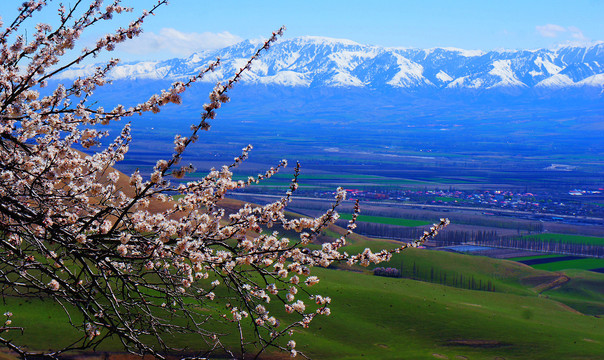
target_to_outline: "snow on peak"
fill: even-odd
[[[481,50],[470,50],[462,49],[451,47],[444,47],[440,49],[446,50],[452,52],[458,53],[462,56],[467,57],[476,57],[481,56],[485,54],[485,52]]]
[[[448,84],[446,88],[467,88],[476,89],[480,88],[483,84],[484,82],[483,80],[479,78],[475,79],[470,79],[467,77],[462,77],[456,79]]]
[[[598,74],[589,77],[580,81],[576,83],[576,85],[581,86],[583,86],[604,87],[604,74]]]
[[[390,88],[479,88],[518,87],[557,88],[575,86],[602,86],[604,75],[604,42],[588,48],[565,48],[554,51],[545,49],[493,51],[466,50],[450,47],[426,49],[399,48],[364,45],[348,40],[317,36],[304,36],[278,41],[254,63],[242,78],[243,82],[287,86],[312,86]],[[262,42],[254,40],[246,40],[223,49],[199,52],[183,59],[173,59],[157,62],[144,61],[118,65],[110,73],[110,79],[150,79],[183,80],[204,69],[210,61],[221,58],[221,67],[203,77],[202,81],[215,82],[229,78],[244,65]],[[58,78],[69,79],[92,75],[95,65],[74,67],[59,74]]]
[[[567,75],[561,74],[556,74],[545,79],[536,84],[535,87],[540,88],[557,88],[571,86],[575,84]]]
[[[448,84],[447,87],[448,88],[460,88],[465,86],[466,81],[467,77],[464,76],[456,79]]]
[[[310,86],[310,81],[306,78],[305,74],[301,74],[296,72],[290,71],[281,71],[275,75],[269,76],[259,78],[259,82],[263,84],[273,84],[285,86],[302,86],[306,87]]]
[[[453,80],[453,78],[445,72],[442,70],[440,70],[436,76],[436,78],[443,82],[449,82]]]
[[[502,80],[491,86],[495,87],[502,86],[527,86],[519,80],[514,73],[511,67],[511,60],[497,60],[492,63],[493,69],[489,71],[489,74],[497,76]]]
[[[540,56],[539,56],[535,59],[534,63],[539,67],[543,67],[549,74],[554,75],[560,72],[562,69],[561,67],[554,64],[551,61],[545,60]]]
[[[376,53],[373,51],[347,51],[345,50],[332,53],[328,55],[328,59],[334,62],[339,68],[343,69],[352,70],[358,66],[365,61],[372,58],[376,56]]]
[[[207,51],[197,52],[192,54],[186,59],[187,63],[197,63],[201,61],[209,55],[212,51],[209,51],[205,50]]]
[[[338,87],[363,87],[365,84],[361,80],[347,72],[338,72],[332,77],[327,82],[328,85]]]
[[[351,40],[326,37],[318,36],[312,36],[306,35],[308,36],[302,36],[292,39],[294,41],[313,43],[333,45],[359,46],[363,46],[358,43]]]
[[[138,78],[159,79],[164,77],[169,71],[169,66],[156,66],[159,64],[156,62],[139,62],[141,63],[128,64],[124,64],[113,69],[110,76],[117,79],[122,78]]]
[[[414,86],[422,83],[422,82],[427,84],[430,82],[422,76],[424,69],[420,64],[415,63],[404,57],[395,53],[396,62],[397,60],[398,71],[387,84],[396,87],[405,87]]]

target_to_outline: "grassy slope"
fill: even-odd
[[[473,359],[492,359],[498,356],[508,359],[596,359],[604,356],[604,324],[603,319],[580,314],[552,299],[578,304],[586,309],[600,309],[604,301],[597,289],[602,289],[603,278],[582,273],[568,273],[572,280],[559,288],[546,291],[543,296],[537,296],[540,290],[560,276],[512,262],[440,252],[412,250],[396,255],[388,266],[397,266],[402,261],[413,261],[422,266],[433,266],[443,270],[492,279],[496,284],[496,292],[472,291],[412,280],[377,277],[364,273],[324,269],[314,270],[322,279],[314,291],[333,297],[332,316],[318,319],[309,330],[298,330],[294,338],[298,341],[300,349],[317,359],[433,359],[440,354],[452,358],[463,356]],[[0,312],[13,311],[13,325],[26,327],[25,342],[34,348],[48,348],[73,338],[74,330],[68,325],[60,307],[38,300],[7,299],[0,307]],[[374,241],[362,236],[353,236],[347,251],[351,253],[368,248],[394,247],[393,242]],[[239,207],[242,202],[226,200],[221,205],[231,209]],[[104,346],[104,350],[120,350],[119,344],[111,342]],[[326,233],[333,236],[344,231],[332,225]],[[178,339],[182,343],[194,344],[186,339]]]
[[[317,319],[310,328],[297,330],[293,338],[299,343],[300,349],[317,359],[434,359],[434,354],[447,356],[451,359],[461,355],[471,359],[492,359],[498,356],[509,359],[597,359],[604,355],[604,319],[581,314],[554,300],[580,301],[585,306],[588,299],[593,304],[604,304],[601,292],[604,276],[579,272],[566,273],[572,280],[557,289],[551,289],[539,296],[540,285],[551,280],[552,274],[512,262],[441,252],[412,249],[404,254],[409,258],[427,261],[470,274],[483,273],[498,279],[498,292],[473,291],[406,279],[383,278],[364,273],[326,269],[314,270],[323,280],[310,290],[333,297],[332,316]],[[27,325],[26,342],[45,348],[71,337],[73,333],[64,320],[60,308],[35,301],[29,303],[19,300],[21,306],[11,300],[7,305],[0,306],[0,313],[10,309],[14,314],[13,325]],[[106,350],[119,350],[118,344],[107,344]],[[192,339],[181,339],[178,343],[193,344]]]
[[[465,278],[474,277],[475,281],[479,280],[492,282],[497,292],[513,293],[523,295],[535,295],[547,284],[561,277],[560,274],[534,269],[529,266],[512,261],[491,259],[486,257],[465,255],[447,252],[422,250],[410,248],[399,254],[394,254],[388,263],[368,266],[368,270],[381,266],[409,269],[414,263],[419,271],[419,277],[427,279],[431,268],[433,268],[435,273],[447,273],[449,278],[455,275],[463,274]],[[349,253],[356,253],[362,251],[366,246],[375,250],[396,246],[391,242],[384,242],[372,240],[354,242],[344,249]]]
[[[318,271],[323,279],[319,290],[331,294],[334,299],[332,316],[318,321],[311,330],[302,332],[298,338],[315,358],[346,359],[368,358],[381,359],[434,359],[434,354],[441,354],[449,357],[464,356],[473,359],[491,359],[498,356],[508,359],[596,359],[604,355],[604,320],[575,313],[559,303],[542,297],[464,290],[416,281],[401,279],[382,278],[348,272],[322,269]]]
[[[581,312],[587,314],[604,315],[604,274],[587,271],[577,270],[567,270],[563,272],[571,279],[560,286],[544,292],[543,295],[564,303]]]
[[[411,250],[394,256],[388,266],[397,266],[403,261],[415,261],[418,266],[433,267],[493,281],[497,292],[472,291],[412,280],[383,278],[361,273],[323,269],[315,269],[322,279],[315,291],[333,297],[333,316],[317,319],[309,330],[301,330],[294,336],[303,350],[316,359],[355,359],[362,358],[385,359],[435,359],[435,354],[449,357],[464,356],[473,359],[492,359],[498,356],[508,359],[597,359],[604,355],[604,323],[601,319],[580,314],[552,299],[558,300],[588,313],[603,314],[604,300],[594,288],[602,289],[604,277],[592,278],[582,273],[566,273],[572,279],[559,288],[546,291],[542,297],[538,293],[560,278],[559,274],[534,269],[514,262],[440,252]],[[396,246],[390,241],[377,241],[358,235],[353,235],[346,250],[350,253],[369,247],[376,249]],[[340,227],[330,226],[320,241],[345,233]],[[243,205],[241,201],[227,199],[220,204],[232,212]],[[294,237],[298,234],[287,232],[284,236]],[[107,349],[117,349],[111,343]]]

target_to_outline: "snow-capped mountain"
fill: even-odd
[[[490,51],[486,52],[447,48],[420,49],[379,47],[359,44],[353,41],[309,36],[284,40],[277,43],[254,64],[251,71],[245,73],[244,81],[248,83],[305,87],[361,87],[373,89],[388,87],[414,89],[424,88],[439,89],[457,89],[468,88],[479,89],[514,88],[553,89],[576,87],[604,87],[604,42],[586,47],[563,47],[556,49]],[[168,80],[185,79],[203,69],[208,62],[220,57],[223,65],[203,79],[208,82],[216,82],[227,78],[244,65],[258,46],[258,42],[244,41],[238,44],[220,50],[197,53],[183,59],[173,59],[164,61],[129,63],[117,66],[111,73],[112,79],[163,79]],[[95,67],[91,65],[66,71],[60,75],[64,78],[73,78],[90,74]]]

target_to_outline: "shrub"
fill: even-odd
[[[377,276],[389,277],[400,278],[401,274],[399,270],[395,268],[389,267],[383,268],[385,267],[378,267],[373,270],[373,274]]]

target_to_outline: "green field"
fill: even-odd
[[[502,285],[499,291],[492,292],[467,290],[420,281],[379,277],[367,273],[316,268],[313,273],[322,279],[311,291],[332,297],[332,316],[315,319],[309,329],[298,328],[292,337],[298,344],[297,348],[315,359],[461,359],[598,359],[604,355],[604,319],[581,314],[563,305],[559,301],[575,302],[585,308],[604,309],[604,300],[601,295],[604,276],[586,275],[582,272],[568,273],[572,279],[566,288],[546,291],[539,297],[539,286],[555,275],[512,262],[441,252],[414,249],[406,254],[407,260],[457,271],[465,271],[466,275],[482,273]],[[74,335],[59,307],[33,298],[28,301],[10,298],[0,307],[0,311],[11,310],[14,314],[13,325],[27,325],[24,340],[34,348],[47,348],[66,341]],[[110,341],[99,350],[117,351],[121,348],[116,341]],[[175,338],[177,344],[196,344],[192,337]],[[597,295],[588,296],[582,292],[588,291]],[[399,258],[386,265],[392,266]]]
[[[454,202],[463,201],[463,199],[460,199],[452,197],[441,196],[437,196],[433,199],[436,201],[447,202]]]
[[[405,219],[399,218],[385,217],[377,216],[359,215],[356,221],[364,222],[368,222],[382,224],[394,225],[412,227],[430,225],[432,224],[432,222],[420,220]],[[352,220],[352,214],[340,213],[340,219],[347,220]]]
[[[555,271],[571,269],[587,270],[600,268],[604,268],[604,259],[594,258],[584,258],[586,259],[581,259],[561,261],[548,263],[531,265],[533,268],[551,271]]]
[[[322,280],[309,290],[332,298],[332,316],[315,319],[309,329],[296,328],[292,337],[298,344],[297,349],[314,359],[505,359],[583,359],[601,359],[604,355],[604,319],[590,315],[604,315],[604,275],[579,271],[566,271],[566,276],[537,269],[511,261],[420,249],[409,249],[393,256],[389,263],[374,265],[368,268],[343,266],[338,269],[315,268],[312,273]],[[7,297],[0,307],[0,312],[13,311],[13,326],[25,326],[24,335],[10,334],[34,349],[48,349],[71,341],[78,334],[68,323],[62,309],[54,303],[37,298],[25,299]],[[430,274],[446,274],[449,279],[461,274],[467,279],[493,283],[490,291],[469,290],[463,286],[447,286],[439,284]],[[376,266],[385,266],[408,269],[412,267],[417,269],[418,280],[373,276],[371,269]],[[369,246],[375,250],[386,247],[395,247],[397,243],[377,241],[354,236],[345,250],[352,255]],[[178,336],[170,339],[172,345],[193,348],[200,341],[193,336]],[[230,334],[223,340],[237,350],[236,331],[218,323],[214,329]],[[109,339],[98,351],[123,351],[117,339]],[[285,315],[282,306],[274,301],[275,314]],[[336,229],[324,231],[326,236],[337,237]],[[216,312],[204,306],[204,311]]]
[[[602,319],[586,316],[569,311],[558,302],[533,296],[465,290],[404,279],[379,278],[347,272],[337,272],[321,270],[323,281],[320,288],[334,295],[333,316],[314,324],[315,328],[301,333],[299,339],[312,357],[323,359],[425,359],[446,358],[494,359],[498,357],[508,359],[597,359],[604,355],[604,324]]]
[[[523,283],[523,279],[544,275],[539,271],[519,264],[494,260],[486,257],[468,256],[447,252],[409,249],[402,253],[395,254],[387,265],[373,265],[369,267],[388,266],[402,269],[403,276],[429,282],[468,289],[482,288],[477,284],[491,284],[490,288],[502,293],[511,293],[521,295],[531,295],[535,293]],[[415,276],[413,276],[413,269],[415,269]]]
[[[438,177],[432,177],[428,178],[422,178],[421,180],[428,183],[447,184],[467,184],[482,183],[487,182],[486,179],[477,177],[450,178]]]
[[[524,239],[566,243],[571,243],[593,245],[600,245],[604,246],[604,238],[602,237],[583,236],[577,235],[560,234],[552,233],[542,233],[544,234],[529,235],[521,237]]]
[[[549,263],[535,264],[528,265],[534,268],[551,271],[557,271],[570,269],[585,270],[604,268],[604,259],[598,258],[584,258],[580,259],[566,260],[547,262]],[[520,261],[518,262],[537,259],[553,259],[566,257],[568,255],[561,255],[554,254],[550,255],[543,255],[512,258],[507,260]]]
[[[563,257],[567,255],[563,255],[551,254],[549,255],[541,255],[529,256],[521,257],[509,258],[506,260],[519,261],[523,261],[537,259],[545,259]]]

